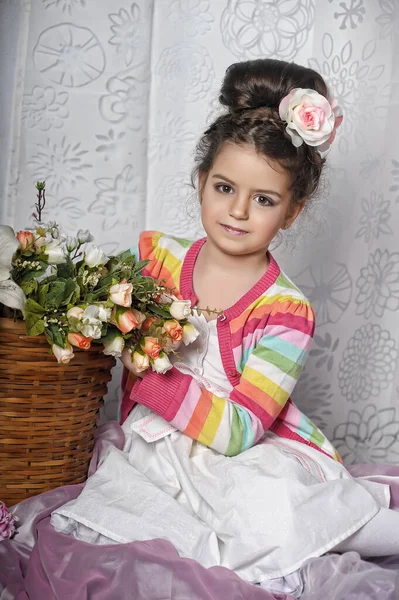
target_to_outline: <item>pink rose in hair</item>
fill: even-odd
[[[287,132],[290,136],[295,147],[301,146],[305,142],[308,146],[318,147],[322,146],[326,143],[330,144],[335,135],[335,130],[342,121],[342,117],[337,105],[330,104],[329,100],[314,90],[310,89],[294,88],[288,95],[284,97],[279,106],[279,112],[281,119],[287,122]]]

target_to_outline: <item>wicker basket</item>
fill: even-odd
[[[26,498],[62,485],[79,483],[85,480],[94,444],[94,436],[99,408],[111,377],[110,371],[115,362],[113,358],[102,353],[101,347],[95,346],[88,351],[76,350],[74,359],[67,365],[58,364],[44,336],[26,337],[24,322],[0,317],[0,499],[10,506]]]

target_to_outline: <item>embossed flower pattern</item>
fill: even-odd
[[[161,209],[161,213],[159,216],[159,227],[164,229],[177,236],[195,239],[204,235],[203,231],[201,227],[200,214],[200,206],[197,197],[197,192],[193,189],[186,174],[181,172],[176,174],[165,177],[160,185],[156,195],[158,198],[162,198]]]
[[[169,111],[165,113],[157,115],[156,122],[160,123],[150,137],[150,141],[148,153],[150,161],[160,161],[173,154],[183,147],[187,149],[194,146],[196,140],[196,136],[194,132],[190,131],[191,122]]]
[[[356,283],[359,291],[355,301],[357,306],[356,314],[364,314],[367,319],[374,313],[377,317],[382,317],[385,310],[389,310],[394,311],[399,309],[399,253],[390,253],[386,250],[377,249],[374,253],[369,255],[368,264],[361,269],[360,276]]]
[[[43,0],[44,6],[46,9],[51,8],[61,8],[64,13],[71,15],[74,8],[79,7],[86,8],[86,0]]]
[[[334,342],[330,333],[326,331],[324,337],[318,334],[315,334],[314,339],[314,344],[318,347],[314,347],[309,351],[309,356],[316,359],[314,364],[316,368],[320,368],[325,365],[328,371],[331,371],[334,363],[334,355],[339,345],[339,338],[335,339]]]
[[[338,374],[339,386],[344,397],[350,402],[365,401],[376,396],[384,389],[388,387],[394,376],[398,354],[395,340],[387,330],[383,330],[379,325],[369,323],[358,329],[349,341],[344,351]]]
[[[89,212],[102,216],[102,230],[109,230],[119,226],[131,225],[133,230],[138,228],[138,224],[139,216],[143,209],[144,201],[144,183],[141,175],[137,175],[134,168],[129,164],[114,179],[110,178],[103,178],[95,180],[95,184],[99,191],[94,202],[88,208]]]
[[[86,171],[92,167],[91,163],[85,162],[88,151],[81,149],[81,143],[71,144],[65,136],[60,143],[55,143],[48,137],[46,144],[37,144],[38,152],[26,163],[37,181],[45,180],[47,189],[51,192],[58,194],[61,189],[68,189],[77,185],[79,181],[86,181]]]
[[[182,44],[179,46],[166,48],[160,55],[156,69],[157,75],[160,79],[160,88],[164,95],[175,100],[182,97],[188,102],[193,102],[205,97],[212,85],[214,77],[214,69],[212,60],[208,51],[205,47],[188,44]]]
[[[108,93],[101,97],[99,103],[99,109],[103,119],[111,123],[123,123],[131,130],[136,131],[140,130],[143,124],[143,111],[148,101],[148,97],[149,89],[146,81],[132,76],[116,76],[111,78],[107,81],[106,88]]]
[[[63,23],[45,29],[40,35],[33,52],[33,57],[35,68],[40,71],[43,77],[60,85],[73,88],[87,85],[99,77],[103,73],[105,66],[105,58],[102,46],[96,36],[90,29],[70,23]]]
[[[345,464],[374,463],[397,464],[399,457],[399,421],[396,416],[396,410],[392,407],[384,408],[368,405],[362,412],[354,410],[349,411],[347,421],[338,425],[335,429],[333,437],[335,446]]]
[[[30,94],[25,96],[23,110],[23,118],[28,128],[36,128],[42,131],[47,131],[53,128],[59,128],[63,127],[65,119],[69,116],[69,111],[67,106],[68,96],[68,92],[59,92],[51,87],[42,88],[36,85]]]
[[[386,69],[384,64],[375,64],[376,45],[374,41],[366,43],[363,47],[354,47],[351,40],[345,43],[337,53],[335,49],[336,42],[331,34],[327,32],[323,35],[322,45],[323,59],[310,58],[308,62],[309,66],[322,74],[326,79],[334,93],[339,99],[340,106],[345,116],[342,127],[344,132],[350,134],[354,128],[355,120],[364,128],[364,119],[371,120],[374,116],[379,117],[378,107],[375,103],[379,101],[378,89],[376,85]],[[360,56],[355,56],[358,51]]]
[[[203,35],[209,31],[214,20],[213,16],[209,13],[209,0],[172,0],[170,5],[168,17],[172,23],[178,26],[180,31],[188,37],[192,37],[196,35]]]
[[[316,376],[305,370],[303,371],[293,392],[292,398],[295,403],[317,427],[323,430],[327,428],[328,423],[332,413],[331,408],[331,403],[332,395],[331,384],[325,383]]]
[[[361,201],[361,205],[363,213],[360,219],[360,227],[356,234],[356,238],[364,237],[367,244],[371,247],[381,234],[393,234],[392,228],[390,227],[389,222],[391,215],[389,208],[390,201],[384,201],[383,193],[378,195],[373,191],[369,199],[363,198]]]
[[[380,34],[383,39],[392,35],[393,35],[394,31],[399,19],[399,8],[397,0],[379,0],[381,12],[376,19],[376,21],[380,26],[381,29]]]
[[[248,59],[265,56],[289,60],[293,59],[307,41],[314,19],[314,0],[282,0],[278,2],[271,0],[229,0],[221,19],[221,28],[223,43],[235,56]]]
[[[141,9],[135,1],[131,6],[129,10],[125,8],[121,8],[118,13],[114,13],[109,15],[112,24],[111,29],[113,35],[109,41],[110,44],[115,46],[118,53],[124,56],[126,66],[130,66],[134,62],[135,56],[138,63],[141,59],[145,44],[145,25],[142,21]]]
[[[310,299],[316,314],[317,322],[319,326],[329,323],[336,323],[349,306],[352,292],[352,281],[346,266],[342,264],[337,264],[327,271],[327,268],[322,266],[311,266],[299,275],[296,279],[305,295]]]

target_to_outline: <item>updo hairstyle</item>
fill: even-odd
[[[226,113],[217,118],[202,136],[196,146],[195,165],[192,175],[193,183],[200,172],[208,174],[223,143],[246,144],[254,146],[257,152],[280,164],[290,174],[292,183],[291,189],[293,202],[301,205],[316,193],[325,159],[321,158],[315,149],[305,143],[296,149],[285,130],[286,124],[280,117],[278,110],[281,100],[294,88],[307,88],[314,89],[323,96],[328,97],[327,85],[321,76],[313,70],[293,63],[270,59],[259,59],[232,64],[226,71],[219,98],[220,103],[228,109]]]

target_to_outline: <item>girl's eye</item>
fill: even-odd
[[[216,187],[217,190],[223,193],[228,194],[232,192],[233,191],[231,186],[226,184],[218,184]]]
[[[258,196],[257,195],[256,200],[261,206],[273,206],[273,202],[270,198],[263,196]]]

